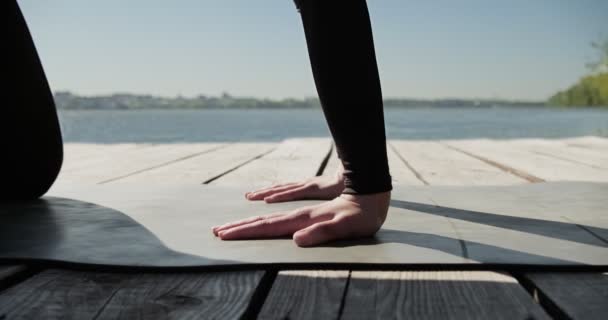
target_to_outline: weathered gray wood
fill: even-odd
[[[57,184],[68,184],[73,183],[84,184],[92,184],[113,182],[129,176],[151,170],[180,161],[192,158],[219,148],[226,145],[222,144],[208,143],[210,144],[175,144],[155,145],[139,149],[139,148],[125,150],[116,154],[109,154],[94,161],[90,161],[78,167],[68,171],[62,171],[58,177]],[[103,148],[100,146],[92,145],[91,148]]]
[[[401,157],[408,161],[411,166],[431,185],[509,185],[525,183],[526,181],[512,175],[508,174],[501,170],[488,164],[446,147],[436,142],[394,140],[390,142],[395,148]]]
[[[80,272],[61,270],[47,270],[5,291],[0,294],[0,315],[4,315],[8,319],[67,319],[120,318],[128,319],[141,318],[161,318],[165,319],[200,318],[202,314],[207,318],[224,319],[237,317],[244,312],[250,297],[262,276],[262,272],[246,272],[183,274],[128,274]]]
[[[201,184],[211,179],[220,177],[228,172],[248,163],[256,158],[261,156],[268,152],[278,145],[275,143],[235,143],[228,146],[168,165],[136,174],[114,182],[112,183],[125,183],[142,182],[160,184]]]
[[[127,280],[123,285],[121,289],[116,292],[100,313],[98,319],[237,319],[244,313],[255,290],[263,275],[263,271],[244,272],[199,273],[191,274],[149,274]]]
[[[324,158],[330,150],[331,142],[330,138],[312,138],[308,139],[289,139],[282,142],[274,151],[227,174],[212,183],[218,185],[245,186],[251,188],[265,187],[277,183],[281,183],[298,181],[315,176]]]
[[[78,143],[68,143],[64,145],[64,160],[62,166],[62,174],[66,174],[75,171],[81,170],[87,168],[94,168],[114,158],[145,151],[144,150],[155,145],[144,143],[138,144],[132,143],[110,144]]]
[[[353,270],[346,295],[342,319],[509,319],[545,319],[549,318],[518,283],[515,279],[507,275],[491,272],[461,272],[457,271],[443,272],[357,272]]]
[[[63,166],[64,169],[68,169],[79,165],[86,161],[96,161],[99,157],[111,154],[118,154],[130,149],[140,149],[151,145],[149,144],[121,143],[113,144],[75,143],[65,143],[63,146],[64,159]]]
[[[48,270],[28,279],[21,283],[8,289],[0,294],[0,315],[4,315],[8,319],[92,319],[103,307],[115,292],[119,289],[122,282],[126,280],[129,276],[117,274],[77,272],[58,270]]]
[[[605,150],[582,148],[577,148],[569,147],[567,143],[561,140],[533,139],[522,139],[512,144],[516,147],[526,150],[535,154],[564,161],[586,166],[597,169],[608,170],[608,152]]]
[[[591,136],[584,136],[586,137],[581,137],[561,139],[567,146],[578,149],[587,149],[601,151],[608,151],[608,138],[603,137]]]
[[[420,177],[419,172],[404,158],[397,152],[395,147],[390,140],[387,144],[387,155],[389,164],[389,168],[392,180],[393,185],[412,185],[417,186],[426,185],[427,183],[424,179]]]
[[[341,303],[348,277],[348,271],[281,271],[278,275],[257,319],[335,319],[338,317]]]
[[[534,285],[535,295],[541,304],[546,306],[548,310],[555,311],[559,317],[565,315],[572,319],[583,319],[587,320],[600,319],[605,319],[608,315],[608,273],[529,273],[524,276]]]
[[[571,180],[578,181],[608,181],[608,170],[602,170],[579,164],[533,153],[527,150],[523,150],[518,147],[518,141],[475,140],[460,140],[458,141],[446,141],[445,144],[474,155],[480,156],[493,161],[516,169],[538,178],[549,181]]]

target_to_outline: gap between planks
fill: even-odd
[[[591,320],[600,319],[605,319],[608,312],[608,273],[572,272],[536,272],[532,273],[525,273],[518,276],[519,280],[541,306],[545,308],[550,315],[557,319]]]
[[[213,152],[217,150],[225,148],[229,146],[229,144],[225,144],[199,152],[198,152],[181,157],[172,160],[148,167],[143,168],[126,174],[98,182],[97,184],[104,184],[122,179],[129,177],[148,171],[174,164],[178,162],[187,160],[208,153]]]
[[[550,319],[544,310],[537,304],[516,279],[507,274],[487,271],[333,271],[329,270],[299,271],[279,271],[257,319],[386,319],[400,318],[449,319],[508,319],[519,318]]]

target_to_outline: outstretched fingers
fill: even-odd
[[[245,196],[248,200],[261,200],[270,195],[283,191],[299,187],[302,184],[293,182],[291,183],[279,184],[269,187],[246,193]]]
[[[268,203],[274,203],[294,200],[298,200],[303,199],[309,196],[312,186],[306,185],[301,186],[297,187],[280,192],[275,193],[268,196],[264,198],[264,201]]]
[[[218,236],[219,232],[243,225],[244,225],[267,219],[278,216],[279,216],[287,214],[283,212],[279,212],[277,213],[271,214],[263,216],[258,216],[252,217],[245,219],[239,220],[225,224],[220,226],[216,226],[212,228],[214,235]]]
[[[297,231],[305,228],[315,223],[332,218],[329,216],[319,216],[313,217],[306,211],[298,211],[291,213],[271,216],[249,222],[250,223],[241,224],[225,229],[218,231],[217,235],[223,240],[251,239],[276,237],[290,235]]]

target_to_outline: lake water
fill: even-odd
[[[102,111],[60,110],[59,115],[65,142],[94,142],[98,143],[149,142],[153,143],[243,141],[277,141],[292,137],[328,137],[329,132],[320,109],[272,110],[257,109],[253,110],[148,110]],[[424,108],[396,109],[386,108],[385,113],[387,136],[391,139],[444,139],[489,138],[507,139],[514,138],[559,138],[592,135],[608,137],[608,110],[587,109],[511,108]]]

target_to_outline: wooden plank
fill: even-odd
[[[477,271],[472,272],[456,271],[437,272],[433,271],[375,272],[357,272],[353,271],[346,294],[342,318],[347,319],[509,319],[550,319],[543,310],[539,307],[514,278],[500,273]]]
[[[96,319],[238,319],[243,315],[256,288],[264,273],[263,271],[253,271],[251,272],[231,272],[184,274],[149,274],[127,280],[123,285],[112,297]]]
[[[534,294],[541,304],[556,318],[583,319],[587,320],[600,319],[605,319],[608,314],[608,273],[528,273],[523,276],[533,285]]]
[[[406,160],[422,177],[426,181],[431,185],[509,185],[525,183],[527,181],[506,173],[498,168],[489,165],[483,162],[446,147],[435,142],[394,140],[391,143],[402,158]]]
[[[608,138],[593,136],[588,136],[584,137],[571,138],[563,139],[559,139],[566,143],[567,146],[578,149],[587,149],[601,151],[608,151]]]
[[[230,318],[237,317],[245,311],[248,301],[263,273],[259,272],[241,272],[182,274],[128,274],[81,272],[61,270],[47,270],[5,291],[0,294],[0,314],[9,319],[31,319],[64,318],[78,319],[117,318],[131,319],[136,318],[200,318],[201,314],[218,316],[214,318]]]
[[[597,169],[608,170],[608,152],[605,150],[599,150],[583,148],[577,148],[569,147],[564,141],[560,140],[534,139],[523,139],[511,143],[515,147],[539,155],[560,160],[586,166]]]
[[[195,148],[209,146],[214,147],[218,144],[210,144],[204,143],[202,144],[138,144],[131,147],[129,145],[97,144],[89,144],[79,148],[78,152],[87,155],[84,161],[80,161],[66,170],[62,173],[80,173],[102,168],[107,168],[114,169],[120,165],[138,166],[142,162],[146,165],[155,158],[160,156],[167,155],[174,156],[176,152],[178,157],[185,152],[187,153],[191,151]],[[134,163],[136,159],[138,163]]]
[[[28,279],[21,283],[8,289],[0,294],[0,314],[9,319],[68,319],[92,319],[103,307],[128,276],[116,274],[78,272],[57,270],[48,270]]]
[[[150,144],[136,144],[132,143],[116,144],[74,143],[69,143],[64,145],[64,161],[62,167],[62,174],[66,174],[78,170],[85,168],[97,166],[112,158],[119,157],[124,154],[131,152],[139,152],[144,149],[154,145]]]
[[[387,155],[389,164],[389,168],[392,179],[393,185],[426,185],[425,180],[420,178],[417,171],[397,152],[392,140],[388,142],[387,149]]]
[[[273,143],[234,143],[224,148],[201,154],[197,156],[154,169],[139,173],[114,182],[115,183],[130,183],[134,182],[141,183],[158,183],[167,184],[171,183],[182,184],[201,184],[209,180],[220,176],[240,166],[244,165],[248,162],[267,153],[279,144]]]
[[[550,181],[570,180],[573,181],[590,181],[603,182],[608,181],[608,171],[596,169],[591,167],[554,158],[547,157],[529,152],[518,147],[518,141],[508,141],[484,140],[473,140],[445,141],[445,144],[462,151],[463,152],[482,157],[496,163],[501,164],[540,179]]]
[[[277,183],[300,181],[315,176],[323,160],[329,151],[331,146],[331,140],[328,138],[309,138],[305,139],[289,139],[282,142],[274,151],[231,172],[212,182],[211,184],[237,186],[246,186],[250,188],[255,188],[268,186]]]
[[[95,161],[74,169],[68,172],[62,172],[59,177],[57,183],[83,183],[87,184],[106,183],[113,182],[131,175],[161,167],[176,162],[185,160],[212,151],[225,145],[226,144],[207,143],[203,144],[184,144],[156,145],[140,149],[130,149],[118,154],[110,154]]]
[[[348,278],[349,271],[283,271],[279,273],[275,281],[258,317],[258,319],[337,319],[339,314],[342,299]]]

